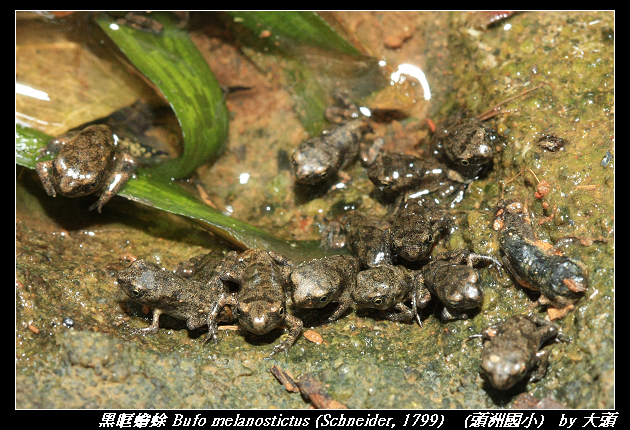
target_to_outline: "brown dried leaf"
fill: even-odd
[[[550,320],[553,321],[557,319],[563,318],[565,316],[573,309],[574,309],[574,305],[570,304],[564,308],[559,309],[557,308],[553,308],[551,307],[547,308],[547,312]]]
[[[319,344],[323,343],[323,337],[318,333],[312,330],[308,330],[304,332],[303,333],[304,337],[310,341],[315,343],[319,345]]]

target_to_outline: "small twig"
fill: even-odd
[[[278,381],[283,384],[286,390],[290,392],[300,392],[300,388],[290,373],[284,371],[275,365],[270,368],[271,373],[275,376]]]
[[[523,96],[528,93],[536,90],[546,85],[546,83],[542,83],[517,95],[511,97],[497,104],[493,107],[476,117],[479,121],[483,121],[501,113],[507,113],[515,110],[513,110],[500,112],[500,106],[510,101]]]
[[[326,391],[324,387],[311,373],[307,373],[300,376],[297,381],[293,378],[291,374],[275,365],[269,369],[274,376],[285,388],[288,392],[300,392],[304,398],[310,401],[316,409],[347,409],[347,406],[331,398]]]
[[[347,406],[333,399],[329,396],[321,382],[316,379],[313,374],[309,373],[301,375],[297,382],[301,393],[304,396],[311,401],[316,408],[321,409],[347,409]]]
[[[217,327],[219,331],[220,330],[230,330],[232,331],[241,330],[241,326],[239,325],[221,325]]]
[[[537,185],[541,185],[542,184],[546,186],[548,186],[548,182],[544,181],[541,182],[531,168],[523,168],[520,172],[511,178],[506,182],[502,182],[502,187],[501,200],[503,200],[504,196],[505,188],[508,184],[524,173],[527,172],[531,173],[534,177],[537,183]],[[541,198],[542,197],[548,193],[548,191],[543,194],[542,193],[539,197],[538,195],[537,198]]]

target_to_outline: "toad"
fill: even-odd
[[[479,307],[483,304],[484,294],[480,284],[480,277],[474,266],[480,264],[493,264],[500,273],[501,264],[494,257],[485,255],[472,253],[467,250],[457,250],[439,254],[420,270],[419,283],[440,299],[444,306],[441,316],[442,321],[469,318],[468,312]]]
[[[440,233],[450,227],[452,223],[444,210],[431,201],[412,197],[402,204],[401,208],[394,213],[391,223],[391,245],[392,253],[408,261],[419,261],[428,258],[435,242]]]
[[[339,172],[356,158],[360,150],[362,136],[369,130],[369,123],[362,119],[355,119],[334,127],[330,130],[324,132],[318,136],[303,141],[295,151],[292,157],[295,175],[298,182],[311,185],[320,183],[330,178],[334,178]]]
[[[459,112],[448,119],[442,127],[435,134],[430,144],[434,158],[447,165],[447,177],[453,182],[462,184],[464,188],[491,168],[494,154],[494,148],[500,139],[497,133],[483,122],[503,112],[501,105],[510,101],[521,97],[546,85],[543,83],[526,90],[499,103],[487,111],[473,118],[465,118],[465,112]]]
[[[368,168],[368,176],[371,182],[386,193],[394,195],[417,191],[427,184],[431,186],[430,189],[434,191],[436,183],[439,186],[446,179],[444,166],[432,163],[434,160],[421,158],[408,154],[385,152],[380,152],[374,161]]]
[[[334,242],[345,243],[351,251],[358,259],[362,269],[392,264],[393,258],[391,251],[390,225],[387,221],[372,217],[363,215],[356,210],[352,210],[344,215],[340,221],[331,222],[328,227],[324,232],[323,242],[329,241]],[[339,236],[344,236],[343,240],[339,239]],[[327,239],[326,236],[332,236]]]
[[[554,313],[558,317],[565,316],[588,288],[588,276],[586,267],[582,262],[565,256],[556,249],[560,242],[553,246],[548,243],[538,240],[533,228],[525,205],[517,200],[504,200],[499,203],[494,228],[500,232],[500,248],[503,264],[518,283],[525,288],[540,292],[537,304],[544,305],[557,309]]]
[[[271,355],[275,354],[280,351],[288,351],[301,332],[303,324],[299,318],[289,314],[286,309],[285,285],[294,264],[291,260],[275,252],[259,249],[249,249],[240,254],[234,251],[229,253],[221,263],[221,269],[217,271],[215,278],[224,281],[229,281],[238,284],[239,288],[236,293],[223,292],[215,302],[209,318],[209,336],[213,336],[216,341],[216,319],[224,306],[228,305],[233,307],[234,318],[238,320],[239,324],[249,332],[259,335],[265,334],[276,328],[283,323],[289,326],[289,334],[283,342],[275,347]]]
[[[100,214],[103,205],[119,192],[122,187],[132,175],[136,167],[136,161],[132,156],[118,148],[117,142],[110,128],[105,125],[91,125],[77,133],[72,132],[51,140],[43,150],[42,155],[50,153],[56,154],[53,160],[37,162],[36,170],[48,195],[55,197],[57,192],[68,197],[75,197],[87,195],[100,191],[100,196],[96,203],[90,206],[90,210],[97,209]]]
[[[408,269],[402,266],[383,265],[359,272],[354,287],[350,290],[350,294],[341,298],[338,308],[328,320],[334,320],[338,318],[352,305],[358,308],[371,308],[385,311],[384,318],[394,321],[409,321],[415,318],[422,325],[417,309],[426,307],[431,298],[429,292],[417,279],[419,272]],[[405,302],[411,302],[411,307],[406,306]]]
[[[490,326],[482,332],[483,350],[481,361],[481,374],[492,386],[500,390],[508,390],[527,376],[529,381],[538,381],[545,375],[548,364],[549,354],[548,350],[541,351],[543,344],[548,340],[553,337],[560,341],[568,341],[555,324],[538,317],[524,314],[510,317],[501,323]],[[530,373],[534,367],[538,368]]]
[[[292,294],[293,304],[299,308],[322,308],[332,302],[344,301],[344,297],[350,294],[356,282],[356,277],[359,271],[359,261],[355,256],[334,255],[302,263],[293,269],[290,276],[292,287]]]
[[[498,142],[499,138],[494,130],[475,118],[464,120],[456,117],[446,123],[433,137],[431,144],[434,157],[447,166],[446,174],[449,179],[455,182],[467,185],[481,175],[490,168],[494,154],[494,147]]]
[[[189,330],[193,330],[204,326],[208,326],[210,322],[208,319],[212,306],[226,290],[222,282],[207,283],[203,281],[207,273],[215,268],[214,263],[207,261],[201,277],[186,279],[142,259],[137,259],[129,267],[118,272],[118,286],[135,302],[153,308],[153,321],[151,326],[146,328],[133,330],[132,333],[145,333],[156,334],[159,328],[159,318],[163,313],[185,321]],[[231,313],[227,309],[215,319],[220,322],[231,322]],[[204,341],[208,341],[211,337],[210,331]]]

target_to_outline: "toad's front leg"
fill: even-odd
[[[425,286],[425,282],[424,277],[420,271],[420,274],[416,277],[414,286],[412,290],[412,309],[415,317],[421,327],[422,327],[422,323],[419,312],[419,309],[423,309],[427,306],[431,299],[431,295],[429,289]]]
[[[389,312],[385,313],[385,318],[391,321],[399,322],[412,320],[416,316],[415,311],[408,307],[402,303],[398,303],[393,306],[398,312]]]
[[[36,170],[44,187],[45,190],[49,196],[56,197],[56,191],[53,184],[52,174],[53,164],[53,159],[45,162],[40,162],[36,164]]]
[[[303,325],[302,320],[296,317],[288,314],[285,318],[285,323],[289,325],[289,333],[286,339],[280,344],[275,346],[273,352],[269,355],[272,356],[283,350],[288,353],[288,351],[295,342],[299,336],[302,331]]]
[[[132,176],[136,168],[136,162],[134,158],[125,153],[117,154],[115,169],[110,178],[110,180],[100,195],[98,201],[89,207],[89,210],[97,209],[100,214],[103,206],[106,203],[120,191],[123,186]]]
[[[215,343],[218,343],[217,335],[218,331],[217,319],[223,307],[228,306],[236,306],[237,304],[236,294],[223,293],[217,301],[210,307],[210,311],[207,318],[208,332],[204,341],[205,344],[211,339],[213,339]]]
[[[162,310],[156,308],[153,311],[153,316],[152,325],[148,327],[141,329],[132,329],[129,331],[133,334],[156,334],[159,329],[159,319],[161,314],[163,313]]]

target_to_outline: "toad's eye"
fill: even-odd
[[[278,311],[278,315],[280,316],[284,315],[285,310],[284,307],[280,307],[280,309]]]
[[[432,243],[434,240],[434,236],[431,234],[430,234],[427,239],[428,244],[429,243]]]
[[[132,297],[138,298],[142,297],[143,293],[144,293],[143,290],[139,289],[135,289],[131,290]]]
[[[377,297],[372,299],[373,304],[377,305],[381,305],[383,302],[383,298],[379,297]]]
[[[467,166],[471,163],[467,160],[461,160],[461,165],[463,166]]]
[[[331,295],[326,295],[324,296],[323,296],[318,300],[323,303],[327,302],[330,296]]]
[[[233,317],[237,319],[238,319],[241,313],[242,312],[240,312],[238,307],[235,307],[233,310]]]

